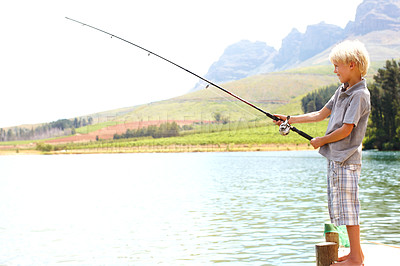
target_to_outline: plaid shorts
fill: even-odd
[[[328,206],[331,222],[337,226],[344,225],[359,225],[360,201],[359,203],[358,192],[359,188],[358,184],[361,171],[361,165],[357,164],[353,164],[343,165],[340,163],[329,160],[328,161],[327,189],[328,197]]]

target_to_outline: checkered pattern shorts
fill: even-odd
[[[359,223],[360,204],[358,196],[358,192],[359,186],[358,186],[361,170],[361,165],[355,164],[341,165],[340,163],[329,160],[328,161],[327,189],[328,197],[328,206],[331,222],[337,226],[344,225],[358,225]]]

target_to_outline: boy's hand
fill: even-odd
[[[329,143],[336,142],[345,138],[350,135],[350,134],[354,127],[354,124],[346,124],[345,122],[341,128],[337,129],[331,133],[322,137],[317,137],[311,140],[310,144],[316,149],[324,145]]]
[[[274,120],[273,121],[276,125],[280,126],[283,122],[284,121],[286,121],[287,117],[288,116],[278,114],[274,114],[274,116],[275,116],[283,120],[283,121],[278,121]]]
[[[325,143],[322,137],[315,137],[317,138],[313,138],[310,142],[310,143],[314,148],[315,149],[316,149],[324,145],[325,145]]]

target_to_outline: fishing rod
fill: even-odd
[[[236,95],[222,87],[214,83],[191,71],[177,64],[172,61],[153,52],[143,47],[110,33],[95,27],[79,21],[66,17],[65,18],[69,20],[80,24],[83,26],[87,26],[91,28],[106,34],[110,36],[121,40],[147,52],[149,56],[151,54],[179,68],[191,74],[204,81],[208,84],[207,87],[211,85],[219,89],[237,99],[266,115],[268,117],[275,121],[280,121],[284,122],[279,126],[279,132],[283,135],[287,135],[289,132],[291,130],[297,133],[303,137],[309,140],[314,139],[310,135],[294,127],[288,123],[290,116],[287,117],[286,121],[276,116],[265,111],[251,103]]]

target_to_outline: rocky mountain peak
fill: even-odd
[[[354,22],[349,22],[346,27],[346,33],[349,35],[364,35],[370,32],[374,31],[390,29],[395,30],[400,30],[400,0],[365,0],[358,6],[357,10],[355,20]]]
[[[277,54],[277,51],[272,47],[263,42],[258,41],[254,42],[243,40],[227,47],[219,60],[212,64],[205,76],[205,78],[214,82],[221,83],[229,81],[241,79],[246,77],[256,69],[262,67],[264,71],[268,72],[272,71],[273,67],[268,70],[268,65],[263,64]],[[199,84],[197,84],[193,91],[200,89]]]
[[[276,70],[277,69],[284,69],[292,65],[305,60],[326,49],[343,38],[343,29],[336,25],[326,24],[324,21],[317,24],[308,26],[305,33],[301,33],[296,29],[292,30],[287,37],[282,40],[282,44],[277,57],[274,60]]]

